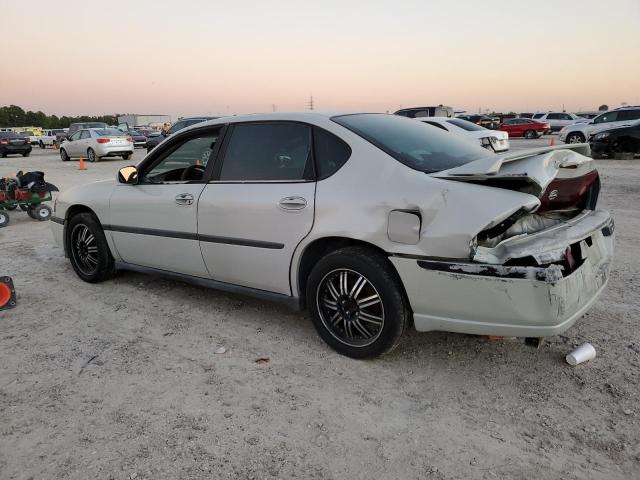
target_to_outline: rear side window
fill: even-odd
[[[220,175],[220,181],[289,181],[302,180],[306,177],[305,173],[310,155],[311,143],[310,139],[311,133],[310,127],[300,124],[280,122],[276,123],[250,124],[236,124],[226,149]]]
[[[532,118],[535,119],[539,119],[543,117],[544,115],[544,113],[538,113],[534,114]]]
[[[350,157],[351,153],[350,147],[340,139],[334,135],[318,127],[314,127],[314,156],[316,165],[317,175],[319,180],[329,177],[342,167]]]
[[[84,139],[92,137],[91,136],[88,130],[82,130],[81,132],[80,139]]]
[[[618,121],[634,120],[639,119],[640,119],[640,110],[623,110],[618,112]]]

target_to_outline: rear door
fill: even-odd
[[[311,127],[304,124],[288,122],[233,123],[229,128],[221,159],[216,164],[212,180],[206,186],[200,197],[198,208],[198,230],[202,255],[212,278],[219,281],[287,295],[291,294],[289,275],[291,259],[295,248],[311,229],[314,217],[315,186],[311,148]]]

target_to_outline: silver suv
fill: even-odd
[[[640,106],[633,106],[631,107],[623,107],[608,111],[597,116],[588,122],[575,124],[564,127],[560,131],[559,137],[561,141],[570,144],[587,142],[590,136],[601,131],[625,126],[629,126],[636,120],[640,119]]]

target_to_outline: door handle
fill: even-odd
[[[307,202],[305,198],[297,196],[288,196],[290,197],[285,197],[280,200],[279,203],[280,208],[287,210],[301,210],[305,208],[307,204]]]
[[[175,200],[176,204],[181,205],[192,205],[194,201],[194,198],[192,194],[184,193],[180,194],[178,194],[175,198]]]

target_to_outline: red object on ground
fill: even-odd
[[[2,310],[15,307],[16,303],[15,298],[15,291],[11,277],[0,277],[0,310]]]

